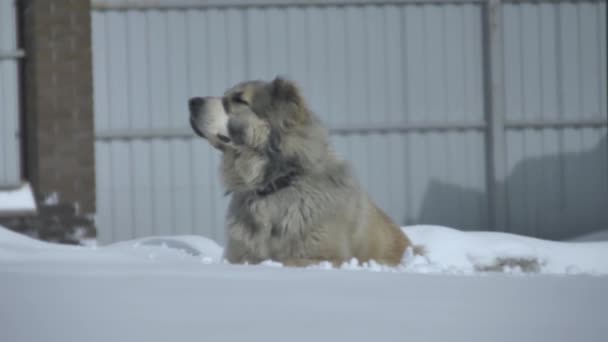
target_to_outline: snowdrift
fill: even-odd
[[[214,242],[199,236],[153,237],[122,242],[102,247],[78,247],[44,243],[0,228],[0,341],[85,342],[128,341],[350,341],[521,341],[605,341],[608,331],[605,319],[608,315],[607,242],[566,243],[546,241],[499,233],[464,233],[446,227],[417,226],[404,228],[415,243],[424,246],[427,252],[425,256],[405,255],[402,266],[390,268],[371,263],[361,266],[352,261],[333,271],[326,263],[306,269],[285,268],[273,261],[254,266],[225,264],[221,259],[222,248]]]
[[[410,249],[404,255],[402,264],[397,267],[387,267],[373,262],[360,265],[354,260],[343,265],[340,269],[393,272],[425,273],[473,274],[483,272],[560,274],[580,274],[599,275],[608,274],[608,241],[582,242],[556,242],[497,232],[464,232],[442,226],[413,226],[402,228],[415,244],[423,247],[425,255],[413,255]],[[221,263],[222,248],[215,242],[200,236],[167,236],[151,237],[121,242],[101,247],[79,247],[46,243],[28,238],[0,227],[0,264],[13,262],[20,263],[34,262],[75,264],[88,263],[147,263],[199,263],[206,264]],[[268,261],[261,264],[261,267],[283,267],[279,263]],[[310,267],[316,269],[333,269],[328,262]]]

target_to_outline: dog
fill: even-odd
[[[409,239],[391,219],[373,203],[357,182],[348,163],[337,156],[330,145],[328,131],[308,106],[295,82],[280,77],[270,81],[248,81],[240,83],[227,90],[222,97],[196,97],[189,99],[190,124],[194,132],[222,152],[221,173],[223,185],[231,197],[226,219],[226,243],[224,258],[231,263],[257,264],[265,260],[273,260],[288,266],[302,267],[327,261],[337,266],[355,257],[360,263],[372,261],[388,265],[396,265],[400,263],[405,250],[412,245]]]

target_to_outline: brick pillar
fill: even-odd
[[[39,202],[55,194],[61,208],[60,213],[72,212],[79,216],[91,218],[95,211],[94,139],[93,116],[90,0],[22,0],[20,6],[22,44],[26,54],[23,66],[23,93],[26,176],[33,186]]]

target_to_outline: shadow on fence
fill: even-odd
[[[504,184],[498,185],[505,187],[506,201],[507,226],[499,230],[547,239],[563,239],[600,230],[608,229],[608,142],[605,136],[594,148],[580,153],[567,153],[524,159],[515,166]],[[489,230],[487,215],[489,211],[487,193],[452,184],[431,180],[427,190],[416,223],[445,225],[466,230]],[[471,225],[470,222],[482,222],[482,226]],[[470,215],[482,215],[471,220]]]

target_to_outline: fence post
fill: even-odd
[[[502,20],[502,0],[488,0],[484,3],[483,24],[484,39],[483,43],[484,59],[484,90],[486,121],[486,176],[488,200],[488,216],[489,228],[493,230],[509,230],[507,226],[506,175],[505,108],[503,94],[503,43]]]

